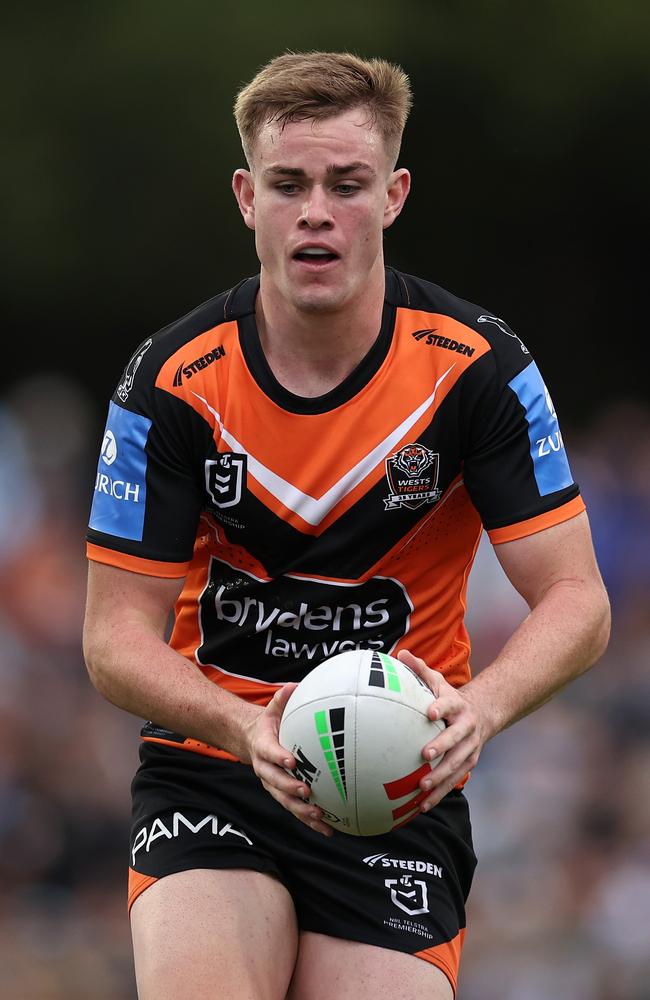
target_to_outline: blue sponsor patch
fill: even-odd
[[[559,425],[553,403],[536,364],[533,362],[509,382],[509,386],[514,391],[525,411],[528,428],[535,479],[541,497],[573,485],[573,480],[569,466]]]
[[[89,525],[91,529],[119,537],[138,541],[142,541],[146,503],[146,481],[147,459],[145,447],[152,420],[131,412],[110,401],[108,417],[99,459]]]

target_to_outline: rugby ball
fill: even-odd
[[[311,787],[310,799],[322,809],[324,820],[338,831],[358,836],[369,836],[385,833],[405,824],[419,814],[419,802],[424,797],[418,784],[422,777],[440,762],[441,755],[429,763],[422,758],[422,749],[446,726],[443,721],[430,721],[427,710],[435,696],[419,677],[400,661],[384,653],[356,649],[338,654],[322,662],[307,675],[290,696],[281,719],[278,742],[296,758],[297,766],[292,773]]]

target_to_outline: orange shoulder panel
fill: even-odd
[[[214,379],[220,380],[220,372],[229,366],[234,353],[239,353],[238,326],[236,321],[228,321],[201,333],[186,343],[168,358],[160,370],[156,382],[156,387],[165,390],[185,401],[204,417],[208,417],[208,412],[198,397],[202,396],[214,403],[216,399],[214,391]]]

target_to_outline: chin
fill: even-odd
[[[343,303],[343,299],[333,299],[332,297],[322,298],[298,298],[294,299],[294,304],[297,310],[306,313],[310,313],[315,315],[331,313],[339,310]]]
[[[291,297],[295,308],[303,312],[318,314],[328,313],[338,311],[349,300],[349,290],[342,288],[325,288],[315,289],[306,289],[294,290]]]

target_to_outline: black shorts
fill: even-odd
[[[414,954],[439,966],[455,988],[465,925],[465,905],[475,866],[467,801],[461,791],[454,791],[428,813],[385,835],[359,838],[339,832],[327,839],[297,820],[267,793],[250,766],[160,745],[143,742],[140,751],[141,764],[132,783],[133,815],[130,855],[130,903],[154,881],[170,874],[193,869],[244,868],[269,873],[280,879],[292,896],[300,929]]]

